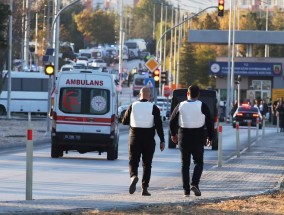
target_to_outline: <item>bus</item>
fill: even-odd
[[[47,114],[48,110],[48,86],[49,76],[43,73],[39,72],[19,72],[11,71],[11,95],[10,108],[10,112],[25,113],[29,113],[27,112],[42,114]],[[8,95],[8,78],[5,79],[2,91],[0,95],[0,115],[6,115],[7,111]],[[3,71],[3,78],[7,72],[8,71]]]

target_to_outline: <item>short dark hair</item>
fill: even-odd
[[[196,85],[192,85],[188,87],[188,92],[190,93],[190,97],[193,98],[197,98],[199,95],[199,90],[200,90],[198,86]]]

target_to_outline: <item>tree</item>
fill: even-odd
[[[75,48],[74,49],[78,52],[79,49],[83,49],[84,47],[84,38],[83,33],[78,31],[76,23],[74,19],[75,15],[80,13],[84,10],[84,6],[80,4],[75,4],[77,5],[69,8],[61,14],[60,19],[61,26],[60,27],[60,41],[67,42],[71,42],[75,44]]]
[[[183,87],[187,87],[192,84],[195,83],[196,83],[197,78],[196,63],[195,64],[196,60],[194,54],[195,50],[193,45],[186,41],[183,45],[181,49],[180,71],[179,82],[182,86]]]
[[[74,16],[74,19],[77,25],[77,29],[81,32],[83,33],[84,37],[90,37],[95,44],[104,44],[106,43],[111,44],[115,42],[115,32],[114,28],[115,24],[115,17],[113,13],[109,13],[105,12],[100,9],[94,11],[91,9],[84,9],[82,12]]]
[[[282,31],[284,30],[284,13],[283,11],[276,8],[275,8],[273,12],[273,16],[270,17],[272,25],[269,25],[269,30]],[[270,52],[270,57],[283,57],[284,55],[284,48],[283,46],[275,45],[271,45],[269,46]]]

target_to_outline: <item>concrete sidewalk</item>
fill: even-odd
[[[132,208],[143,205],[154,204],[173,204],[177,203],[184,204],[190,202],[196,202],[220,199],[229,199],[229,198],[250,196],[273,191],[279,189],[284,177],[284,133],[275,133],[272,135],[267,136],[259,140],[257,144],[253,143],[248,150],[243,151],[240,158],[235,157],[223,163],[222,167],[215,166],[203,172],[200,188],[202,193],[202,197],[196,197],[192,195],[188,198],[183,197],[183,192],[180,181],[172,181],[173,186],[164,188],[156,188],[150,189],[152,197],[142,197],[139,191],[132,195],[125,193],[120,193],[113,195],[97,195],[69,198],[61,198],[50,200],[14,201],[4,202],[0,202],[0,214],[60,214],[61,212],[76,211],[79,209],[91,209],[104,210]]]

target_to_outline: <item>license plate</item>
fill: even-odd
[[[73,140],[77,141],[81,139],[80,135],[64,135],[64,140]]]

